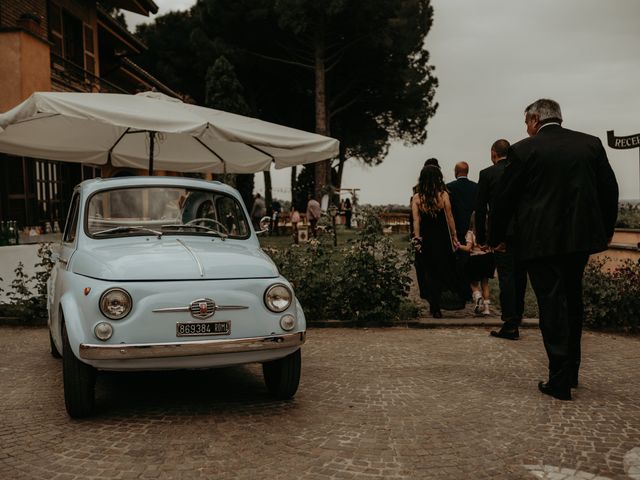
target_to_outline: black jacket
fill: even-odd
[[[466,178],[459,178],[454,181],[447,184],[447,187],[450,193],[450,200],[452,208],[452,212],[455,223],[457,236],[460,243],[466,244],[465,238],[466,234],[469,229],[470,221],[472,215],[475,207],[478,188],[478,184]]]
[[[516,244],[519,258],[525,260],[574,253],[593,253],[607,249],[607,241],[612,236],[617,215],[618,185],[601,142],[597,137],[566,129],[557,124],[541,128],[538,133],[515,144],[509,149],[506,166],[500,183],[491,218],[490,244],[494,246],[505,239],[509,221],[513,216]]]
[[[504,172],[506,161],[507,160],[503,159],[493,165],[480,171],[478,185],[478,191],[475,209],[475,218],[476,240],[478,244],[486,244],[488,239],[487,230],[487,225],[490,224],[496,198],[498,186]],[[489,220],[486,219],[488,214]]]

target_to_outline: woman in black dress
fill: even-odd
[[[413,223],[413,242],[416,247],[417,260],[422,262],[431,314],[436,318],[441,318],[440,301],[442,291],[447,289],[462,297],[466,294],[463,283],[456,274],[455,255],[455,250],[459,247],[448,193],[440,169],[433,166],[425,166],[421,171],[417,188],[411,203]]]

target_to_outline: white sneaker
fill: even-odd
[[[475,299],[474,313],[475,315],[479,315],[482,314],[482,306],[483,300],[481,296]]]
[[[491,315],[490,306],[489,308],[490,302],[488,301],[484,301],[484,308],[482,312],[482,315],[486,316],[490,316]]]

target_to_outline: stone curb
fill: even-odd
[[[501,327],[503,324],[502,320],[498,318],[484,318],[467,317],[463,318],[445,319],[422,318],[407,323],[408,328],[431,328],[460,327]],[[537,328],[539,324],[537,319],[524,319],[520,328]]]
[[[412,320],[407,322],[399,322],[391,324],[373,323],[366,325],[359,325],[353,321],[328,320],[316,321],[307,321],[307,326],[311,328],[346,328],[393,327],[424,328],[467,327],[500,327],[503,323],[501,319],[496,317],[494,318],[473,317],[433,319],[434,318],[421,317],[416,320]],[[524,319],[521,326],[523,328],[537,328],[539,324],[537,319]]]

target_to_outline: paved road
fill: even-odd
[[[104,374],[98,378],[98,415],[91,420],[73,421],[67,417],[63,404],[60,361],[48,356],[46,329],[0,328],[0,479],[263,479],[416,479],[549,479],[640,478],[640,338],[586,333],[584,340],[584,374],[572,402],[561,402],[542,395],[535,389],[545,370],[544,353],[538,331],[525,329],[522,341],[512,342],[490,338],[484,328],[432,329],[311,329],[303,355],[303,380],[297,397],[291,402],[273,402],[267,395],[257,367],[194,372],[127,374]]]

